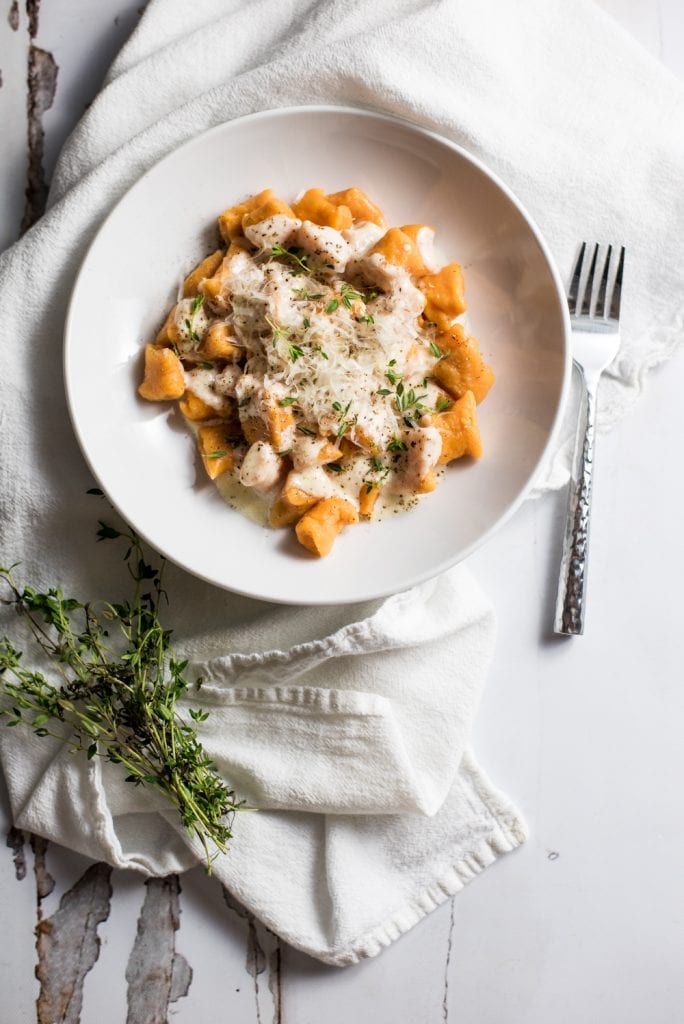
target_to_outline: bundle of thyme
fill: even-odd
[[[10,727],[25,723],[38,736],[51,736],[67,742],[72,752],[84,751],[88,759],[98,756],[121,766],[132,785],[152,785],[175,805],[187,830],[202,842],[208,870],[215,855],[227,849],[234,812],[243,806],[220,778],[199,742],[194,726],[180,718],[175,705],[190,686],[185,677],[187,662],[176,659],[170,644],[170,631],[163,628],[159,618],[160,601],[167,596],[162,586],[162,572],[146,562],[140,540],[133,532],[122,532],[100,521],[97,540],[122,539],[128,543],[124,559],[133,581],[133,598],[121,603],[84,603],[64,595],[60,586],[41,592],[29,586],[19,587],[12,572],[17,566],[0,567],[0,578],[8,585],[11,596],[7,601],[27,624],[32,637],[62,678],[57,686],[41,672],[24,667],[23,655],[6,637],[0,641],[0,715]],[[194,722],[204,721],[209,713],[191,709],[189,715]]]

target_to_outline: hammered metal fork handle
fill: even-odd
[[[572,474],[569,489],[567,515],[554,628],[556,633],[566,635],[579,635],[583,634],[587,575],[594,450],[596,399],[598,380],[586,381],[583,374],[583,384]]]

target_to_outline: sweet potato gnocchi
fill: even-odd
[[[144,377],[138,393],[149,401],[174,401],[196,438],[203,469],[233,505],[260,509],[264,521],[277,528],[294,526],[297,540],[316,557],[327,556],[344,527],[409,505],[436,487],[441,467],[452,460],[483,455],[476,410],[495,380],[475,341],[457,320],[466,310],[463,274],[458,263],[440,266],[433,251],[434,229],[420,223],[388,228],[381,210],[357,187],[330,194],[312,187],[290,205],[267,189],[226,210],[217,218],[221,244],[189,273],[154,342],[146,346]]]

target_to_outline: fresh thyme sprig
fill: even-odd
[[[12,605],[28,627],[33,639],[62,679],[52,683],[42,672],[24,667],[23,655],[6,637],[0,641],[0,718],[5,718],[7,726],[27,725],[40,737],[50,736],[68,743],[71,752],[84,751],[89,759],[98,756],[122,767],[127,783],[156,787],[176,807],[188,832],[198,838],[204,849],[208,871],[216,854],[227,849],[234,813],[243,806],[219,776],[199,740],[192,722],[204,721],[208,714],[200,708],[189,711],[192,723],[181,718],[175,705],[190,687],[186,678],[187,661],[178,661],[170,644],[171,632],[161,625],[158,608],[163,597],[162,572],[146,562],[140,539],[132,532],[120,531],[100,521],[98,540],[123,538],[127,543],[125,560],[134,585],[131,600],[93,604],[66,597],[59,586],[43,592],[17,583],[12,567],[0,567],[0,577],[9,588],[10,596],[4,603]]]
[[[289,337],[290,332],[288,329],[281,327],[274,322],[271,318],[266,315],[265,319],[272,331],[272,342],[274,347],[280,338],[285,338]]]
[[[350,428],[356,425],[358,417],[346,418],[352,404],[351,399],[344,408],[338,400],[332,403],[333,410],[338,414],[337,419],[338,424],[337,437],[341,439],[347,432]]]
[[[389,361],[388,366],[385,372],[385,376],[393,386],[397,384],[397,382],[401,380],[403,375],[398,373],[394,368],[397,362],[395,358]]]
[[[195,318],[197,313],[204,304],[205,298],[203,294],[198,294],[194,299],[190,308],[190,318],[185,320],[185,324],[189,338],[192,342],[199,343],[200,337],[195,328]]]
[[[371,456],[371,466],[368,473],[364,479],[366,493],[370,494],[375,487],[379,488],[383,482],[387,479],[390,471],[390,466],[386,465],[378,455]]]
[[[394,400],[397,411],[403,415],[403,419],[410,428],[412,425],[412,421],[419,419],[422,414],[430,410],[423,404],[423,400],[427,398],[427,394],[416,394],[414,387],[405,388],[403,382],[399,381],[396,386]]]
[[[399,437],[395,436],[390,441],[387,446],[387,451],[398,452],[403,452],[408,450],[408,444]]]
[[[364,301],[364,295],[356,290],[349,283],[344,283],[341,288],[341,292],[340,292],[343,304],[347,309],[351,309],[354,301]]]
[[[285,260],[293,265],[293,274],[298,275],[311,272],[311,268],[309,265],[309,255],[301,249],[296,247],[292,247],[286,248],[280,245],[274,245],[271,250],[273,256],[278,257]]]

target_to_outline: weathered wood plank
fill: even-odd
[[[5,785],[0,779],[0,836],[9,837],[0,857],[0,918],[3,928],[3,940],[0,944],[0,989],[3,994],[0,1000],[0,1021],[29,1023],[35,1019],[38,984],[34,974],[35,956],[36,892],[31,867],[31,852],[27,837],[11,829]]]
[[[20,227],[22,233],[27,230],[38,220],[45,210],[48,194],[48,181],[44,166],[44,150],[45,132],[43,126],[43,116],[53,103],[57,87],[58,67],[51,52],[43,49],[30,42],[28,54],[28,109],[27,113],[28,125],[28,160],[24,210]]]
[[[46,896],[55,882],[47,873],[44,858],[45,843],[41,840],[34,843],[39,914],[36,945],[38,957],[36,972],[41,987],[37,1005],[37,1024],[80,1024],[84,978],[97,961],[101,942],[97,933],[99,924],[108,917],[111,894],[111,868],[101,864],[93,864],[61,898],[58,911],[49,918],[41,918],[40,905],[43,891]]]
[[[177,874],[163,878],[149,879],[145,884],[145,897],[138,923],[137,934],[126,969],[126,979],[128,983],[128,1009],[126,1024],[166,1024],[171,1004],[187,994],[192,981],[192,970],[187,960],[175,949],[176,933],[180,926],[180,908],[179,904],[180,884]]]
[[[2,128],[3,155],[0,164],[0,249],[3,249],[18,237],[23,210],[26,174],[27,128],[27,67],[28,39],[26,15],[20,10],[17,1],[3,6],[0,16],[0,124]]]
[[[16,879],[20,881],[24,879],[26,875],[26,856],[25,851],[26,839],[24,833],[12,826],[7,833],[6,846],[12,850],[12,853]]]
[[[91,0],[44,0],[40,12],[40,25],[37,43],[50,51],[59,67],[59,84],[53,105],[43,118],[45,131],[44,164],[47,176],[51,176],[60,150],[76,122],[99,91],[106,72],[127,38],[136,26],[148,0],[116,0],[112,3],[99,3]]]

